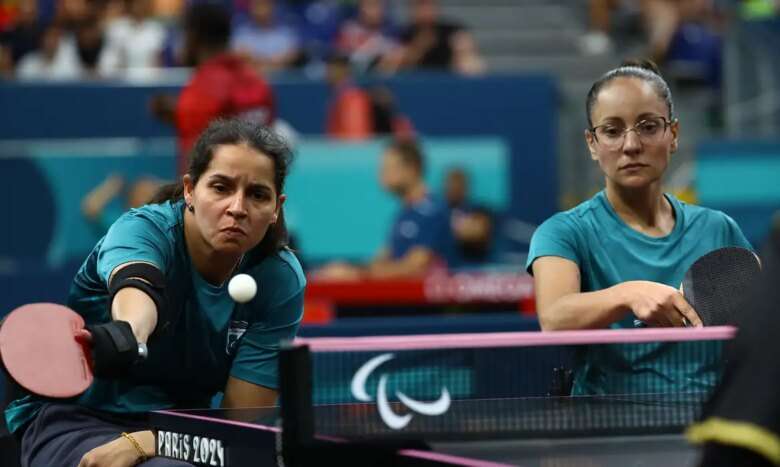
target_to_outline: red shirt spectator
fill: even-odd
[[[340,88],[336,93],[328,109],[327,120],[327,134],[331,137],[341,139],[362,139],[370,137],[374,133],[373,122],[373,115],[371,99],[368,93],[359,87],[351,85],[347,85]]]
[[[155,95],[150,102],[151,112],[162,120],[176,126],[178,139],[178,157],[176,169],[179,175],[185,174],[189,167],[189,154],[198,136],[214,119],[222,117],[240,117],[265,125],[273,125],[275,118],[275,106],[271,87],[253,68],[250,63],[229,52],[229,43],[231,35],[231,18],[224,6],[220,4],[202,2],[193,4],[186,12],[182,21],[183,26],[184,46],[182,50],[182,62],[186,65],[196,68],[193,76],[178,97],[167,95]]]
[[[175,112],[175,120],[178,131],[179,160],[178,167],[180,175],[186,173],[188,166],[188,154],[197,138],[213,119],[220,117],[241,116],[266,125],[271,124],[275,117],[275,107],[271,88],[265,80],[255,72],[249,64],[237,57],[226,53],[214,57],[199,66],[194,76],[183,90],[177,102]]]
[[[326,132],[331,138],[350,140],[364,139],[377,135],[391,134],[400,139],[410,140],[414,135],[414,130],[410,120],[397,111],[394,98],[389,89],[380,86],[367,90],[352,82],[349,58],[343,55],[333,55],[328,60],[326,78],[332,89],[333,95],[327,110]]]

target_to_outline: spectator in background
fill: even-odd
[[[391,30],[385,9],[385,0],[359,0],[356,18],[347,20],[342,24],[336,39],[336,49],[342,54],[348,56],[353,69],[363,72],[377,68],[384,71],[388,66],[387,57],[398,49],[400,44]]]
[[[61,28],[62,32],[60,47],[67,48],[75,47],[77,56],[83,72],[81,77],[98,76],[98,61],[104,45],[103,26],[102,20],[106,11],[106,4],[95,0],[61,0],[56,6],[54,22]]]
[[[155,17],[166,20],[176,18],[181,15],[181,14],[184,9],[185,0],[153,0],[153,9]]]
[[[371,87],[369,90],[371,101],[373,117],[373,129],[374,135],[391,135],[399,141],[411,141],[415,136],[415,131],[411,120],[398,109],[397,103],[395,97],[389,88],[380,85]]]
[[[494,261],[493,257],[494,215],[488,208],[481,206],[475,206],[466,215],[459,217],[453,227],[453,232],[458,250],[459,260],[463,266],[472,266],[481,265]]]
[[[97,0],[102,4],[103,8],[101,20],[105,27],[106,26],[115,20],[128,14],[130,0]]]
[[[612,30],[612,17],[616,12],[633,13],[641,17],[647,38],[647,55],[657,63],[664,63],[682,26],[687,24],[710,25],[714,15],[714,0],[590,0],[589,7],[590,31],[581,39],[580,46],[584,53],[594,55],[610,52],[615,48],[610,37]],[[707,35],[707,30],[699,30],[696,35]]]
[[[159,180],[148,177],[142,177],[128,185],[125,179],[119,175],[114,174],[109,176],[86,195],[82,201],[82,212],[87,220],[96,227],[98,235],[104,235],[112,224],[126,211],[149,203],[164,183]]]
[[[335,54],[328,58],[326,73],[326,79],[332,90],[332,96],[328,108],[326,126],[326,134],[332,138],[346,140],[356,140],[368,138],[377,135],[392,134],[401,139],[410,139],[414,133],[410,120],[397,111],[394,97],[388,88],[376,87],[369,91],[356,84],[353,79],[349,58],[343,55]]]
[[[436,266],[443,267],[454,261],[452,236],[449,226],[450,222],[449,211],[445,203],[429,191],[423,178],[424,170],[423,154],[415,143],[406,141],[392,143],[383,153],[380,177],[383,187],[403,202],[403,207],[394,220],[386,246],[371,263],[363,267],[341,262],[328,264],[314,275],[319,279],[330,280],[357,280],[363,278],[380,279],[423,276]]]
[[[612,29],[611,21],[613,10],[630,4],[638,9],[638,0],[590,0],[588,4],[589,30],[580,40],[580,48],[583,53],[590,55],[595,55],[604,54],[612,51],[614,47],[613,43],[610,37],[610,33]]]
[[[331,89],[332,96],[327,110],[326,131],[327,135],[332,138],[349,140],[364,139],[370,137],[373,133],[371,100],[369,94],[354,82],[352,75],[348,56],[335,54],[328,58],[326,69],[326,79]]]
[[[95,7],[89,0],[60,0],[56,3],[54,15],[54,21],[65,29],[73,31],[81,24],[89,19],[91,14]]]
[[[185,65],[196,67],[194,75],[184,88],[178,98],[164,95],[154,97],[151,102],[152,112],[161,119],[175,125],[178,136],[178,174],[185,174],[189,165],[189,153],[197,137],[215,118],[237,116],[265,125],[273,125],[275,118],[275,107],[271,86],[243,59],[229,52],[229,44],[231,33],[231,19],[225,8],[215,4],[203,3],[194,5],[187,10],[183,21],[185,41],[184,51]]]
[[[14,23],[11,28],[4,32],[0,32],[0,55],[5,54],[5,61],[4,66],[0,70],[10,71],[18,64],[23,56],[38,49],[41,43],[44,30],[44,25],[40,23],[37,1],[28,0],[18,3],[18,13]]]
[[[99,67],[102,75],[112,75],[126,71],[158,67],[162,61],[160,56],[165,39],[166,32],[164,26],[153,17],[153,5],[152,0],[125,0],[126,13],[109,21],[106,28],[106,45],[101,53]]]
[[[471,207],[468,199],[469,197],[470,186],[468,176],[465,170],[460,167],[453,167],[446,173],[444,186],[445,196],[448,205],[452,212],[453,216],[460,216],[470,211]]]
[[[494,225],[494,218],[490,210],[484,207],[473,205],[469,200],[470,185],[468,175],[464,169],[457,167],[448,171],[445,177],[445,198],[451,213],[451,224],[452,234],[455,240],[460,260],[465,264],[475,264],[484,263],[491,260]]]
[[[103,28],[96,11],[94,11],[87,20],[79,25],[75,32],[78,55],[87,77],[99,77],[98,63],[105,44],[105,40],[103,32]]]
[[[41,80],[73,80],[82,77],[83,69],[74,44],[63,42],[63,36],[62,29],[52,23],[44,32],[41,38],[40,49],[24,55],[19,62],[16,69],[16,77],[20,79]]]
[[[83,78],[97,75],[97,61],[103,47],[103,27],[101,21],[104,11],[104,4],[95,1],[81,0],[61,0],[56,6],[55,18],[41,39],[41,51],[33,54],[28,60],[19,60],[19,76],[23,78],[38,79],[64,79]]]
[[[471,75],[479,74],[485,71],[485,65],[478,52],[476,43],[470,32],[461,25],[440,19],[438,5],[436,0],[412,0],[411,23],[402,34],[403,46],[399,53],[391,60],[396,68],[410,68],[444,70],[449,70],[460,74]]]
[[[236,52],[242,55],[259,70],[263,72],[271,72],[291,67],[301,58],[300,39],[296,30],[280,21],[275,8],[276,0],[252,0],[250,4],[250,16],[248,21],[236,28],[231,40],[231,48]]]
[[[644,0],[642,4],[644,20],[646,24],[648,39],[649,56],[658,63],[662,63],[666,60],[676,34],[684,23],[707,23],[713,13],[713,0]]]

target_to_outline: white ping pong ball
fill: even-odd
[[[249,274],[237,274],[229,281],[228,288],[228,292],[233,300],[239,303],[245,303],[253,299],[257,291],[257,285],[254,279]]]

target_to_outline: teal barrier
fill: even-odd
[[[755,247],[760,247],[768,234],[772,217],[776,212],[780,212],[780,141],[712,141],[699,146],[697,156],[695,174],[695,188],[700,203],[705,206],[721,210],[732,216]]]
[[[558,173],[557,164],[559,95],[555,77],[540,73],[504,74],[465,78],[447,73],[426,73],[374,78],[361,84],[387,86],[395,96],[399,110],[411,120],[418,135],[438,138],[490,136],[502,138],[509,149],[509,169],[503,175],[510,188],[508,215],[537,225],[558,211]],[[111,138],[118,137],[149,138],[173,136],[173,130],[152,117],[149,112],[149,99],[160,93],[178,93],[183,82],[103,82],[47,83],[0,81],[0,140],[38,140],[44,138]],[[303,135],[321,135],[325,130],[325,116],[332,93],[325,82],[295,74],[274,76],[271,82],[278,107],[278,115]]]
[[[121,174],[128,184],[148,175],[165,180],[172,180],[174,143],[170,140],[107,139],[78,141],[9,143],[0,145],[0,168],[10,202],[3,208],[0,218],[12,221],[0,233],[0,262],[40,262],[54,268],[82,260],[88,253],[113,219],[126,209],[123,199],[116,199],[108,206],[102,222],[89,223],[81,211],[81,203],[86,194],[111,174]],[[306,139],[301,141],[288,179],[286,213],[291,230],[295,233],[304,256],[315,261],[336,257],[363,260],[370,258],[381,246],[398,205],[395,200],[381,189],[378,180],[380,158],[385,142],[338,143],[319,139]],[[423,141],[427,157],[427,178],[433,190],[440,193],[445,170],[455,165],[464,168],[471,176],[475,200],[497,210],[505,210],[509,203],[508,170],[508,148],[499,138],[431,138]]]
[[[288,200],[285,207],[289,227],[296,233],[303,255],[316,261],[334,257],[365,260],[375,255],[385,242],[392,219],[399,207],[397,201],[381,189],[378,179],[381,153],[386,143],[379,141],[349,144],[329,142],[325,140],[306,140],[300,147],[289,177],[287,186]],[[508,180],[505,175],[508,170],[508,150],[505,143],[497,138],[436,138],[423,141],[426,158],[426,178],[433,192],[442,193],[443,176],[448,168],[455,166],[463,167],[471,175],[473,200],[497,210],[506,210],[509,200]]]

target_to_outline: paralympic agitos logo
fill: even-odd
[[[412,413],[401,415],[396,414],[391,408],[387,395],[387,385],[388,377],[387,373],[381,373],[376,392],[376,399],[379,415],[386,425],[392,429],[398,430],[402,429],[409,424],[413,417]],[[351,392],[356,399],[363,402],[369,402],[373,400],[366,390],[366,383],[371,374],[381,365],[395,357],[393,353],[385,353],[371,359],[361,366],[352,378],[351,387]],[[449,409],[451,402],[450,394],[446,387],[442,387],[440,396],[436,401],[430,402],[419,401],[411,398],[397,389],[394,394],[402,403],[412,411],[422,415],[433,416],[441,415]]]

